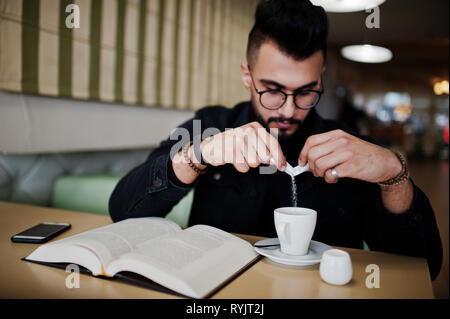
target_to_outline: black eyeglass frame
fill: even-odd
[[[289,96],[294,96],[294,105],[298,108],[304,110],[312,109],[313,108],[319,104],[321,97],[324,92],[323,79],[322,74],[321,77],[321,89],[317,90],[309,89],[304,89],[294,93],[289,94],[282,91],[283,90],[275,89],[270,89],[262,91],[258,91],[255,84],[253,77],[253,76],[250,72],[252,83],[256,92],[259,96],[260,104],[265,108],[271,110],[277,110],[283,107],[285,104]],[[284,99],[281,105],[277,107],[273,107],[273,108],[265,106],[262,102],[262,95],[268,92],[278,92],[284,95]],[[297,105],[296,100],[297,93],[298,94],[303,92],[313,92],[318,94],[318,98],[316,102],[312,105],[304,107],[304,106],[301,107]]]

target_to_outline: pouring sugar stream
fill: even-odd
[[[295,207],[297,206],[297,187],[295,179],[295,177],[309,170],[309,166],[308,162],[305,166],[299,166],[293,167],[287,162],[286,161],[286,166],[285,173],[286,173],[291,176],[292,188],[292,206]],[[273,157],[270,160],[272,164],[276,164],[276,163]]]

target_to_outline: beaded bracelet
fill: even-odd
[[[188,150],[192,144],[192,142],[188,144],[186,144],[183,148],[183,154],[185,159],[188,164],[196,173],[201,175],[206,173],[207,167],[204,169],[200,169],[193,163],[192,162],[188,154]]]
[[[400,161],[402,166],[402,169],[400,173],[396,176],[395,177],[383,182],[378,183],[378,185],[384,188],[388,188],[388,187],[402,184],[410,178],[410,173],[407,166],[407,162],[406,159],[403,154],[397,151],[393,150],[394,153]]]

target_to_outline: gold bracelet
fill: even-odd
[[[407,181],[410,177],[410,173],[408,169],[407,162],[405,156],[401,153],[395,150],[392,150],[397,157],[400,161],[402,166],[402,169],[400,173],[396,176],[395,177],[383,182],[378,183],[379,186],[383,188],[388,188],[392,186],[399,185]]]

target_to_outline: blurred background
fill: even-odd
[[[171,130],[192,116],[196,109],[209,105],[233,106],[249,97],[241,82],[239,64],[244,61],[247,37],[252,25],[256,0],[0,0],[0,200],[54,207],[100,214],[108,214],[107,201],[112,190],[121,176],[146,159],[151,150],[170,134]],[[327,118],[343,120],[360,133],[370,135],[384,145],[399,149],[408,155],[412,177],[428,196],[435,211],[444,247],[444,264],[438,279],[433,282],[436,298],[448,298],[448,243],[449,71],[449,2],[445,0],[376,0],[362,1],[312,0],[328,11],[330,23],[329,49],[325,82],[325,95],[318,107],[319,114]],[[168,216],[182,225],[187,222],[191,193]]]

